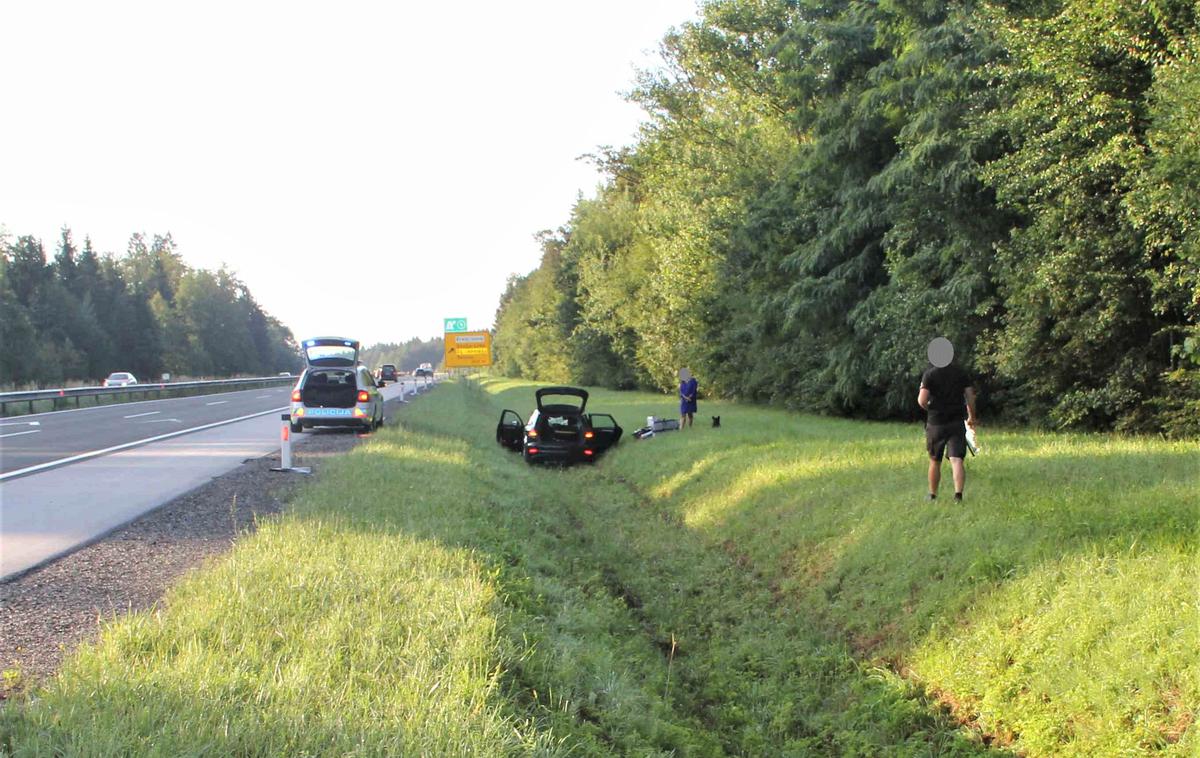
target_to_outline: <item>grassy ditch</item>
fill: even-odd
[[[988,455],[970,465],[967,506],[923,504],[921,435],[911,427],[810,418],[762,408],[717,406],[724,425],[625,442],[596,467],[531,469],[496,446],[492,435],[501,407],[529,410],[533,385],[494,380],[481,385],[447,385],[404,410],[400,424],[326,467],[288,513],[238,542],[231,554],[176,586],[162,610],[110,622],[99,642],[70,657],[59,676],[0,711],[0,751],[17,754],[636,755],[814,755],[1193,754],[1199,744],[1191,720],[1200,697],[1197,679],[1196,448],[1184,444],[983,432]],[[591,403],[633,429],[647,415],[670,410],[659,396],[596,392]],[[999,741],[959,725],[947,705]]]

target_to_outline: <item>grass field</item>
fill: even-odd
[[[0,712],[0,750],[18,755],[747,755],[1139,755],[1194,756],[1200,749],[1200,563],[1200,451],[1194,443],[979,430],[986,454],[968,463],[967,501],[924,503],[924,440],[918,426],[826,419],[749,406],[704,403],[724,424],[624,443],[593,468],[531,469],[492,438],[500,408],[531,409],[533,384],[503,380],[444,386],[405,409],[399,423],[325,468],[286,516],[241,539],[229,556],[193,574],[172,591],[163,610],[110,622],[99,643],[71,656],[60,675]],[[633,429],[649,414],[670,415],[668,398],[597,391],[589,404]]]

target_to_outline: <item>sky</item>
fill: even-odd
[[[315,3],[305,2],[48,2],[0,5],[0,66],[5,117],[0,120],[0,225],[9,234],[38,236],[52,257],[65,224],[79,244],[88,235],[98,251],[122,254],[132,233],[171,234],[187,264],[199,268],[231,267],[266,311],[294,330],[296,338],[333,333],[369,344],[440,335],[443,317],[466,317],[470,329],[490,328],[508,276],[533,270],[541,257],[534,233],[563,226],[578,195],[592,195],[602,177],[582,156],[602,145],[631,145],[645,114],[621,95],[633,87],[637,70],[659,65],[658,43],[669,29],[697,17],[696,0]]]

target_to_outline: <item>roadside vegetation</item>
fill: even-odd
[[[13,238],[0,226],[0,317],[4,347],[0,357],[0,390],[55,388],[79,384],[94,385],[114,371],[130,371],[142,381],[156,381],[164,371],[176,377],[267,376],[300,368],[299,350],[287,328],[263,310],[245,285],[227,267],[214,271],[188,267],[169,233],[148,239],[140,233],[131,235],[124,255],[97,251],[87,237],[80,247],[66,226],[50,259],[41,240],[27,235]]]
[[[1200,16],[1195,3],[1134,0],[990,0],[986,2],[847,2],[840,0],[705,0],[695,20],[663,32],[661,66],[641,73],[628,98],[646,111],[635,143],[597,152],[607,180],[542,237],[543,257],[537,269],[511,278],[495,319],[497,365],[505,375],[611,387],[670,388],[680,366],[689,366],[713,396],[764,401],[819,413],[870,418],[914,419],[913,386],[925,368],[925,346],[935,335],[949,337],[964,365],[983,379],[988,414],[1044,427],[1200,434],[1200,63]]]
[[[285,516],[267,523],[171,591],[161,611],[112,620],[97,643],[71,656],[58,676],[6,705],[0,715],[0,750],[17,755],[97,754],[550,755],[1078,755],[1193,755],[1200,747],[1200,685],[1197,538],[1200,449],[1193,443],[1106,436],[1029,434],[980,427],[986,455],[970,462],[966,504],[924,503],[922,436],[914,425],[855,422],[730,403],[704,403],[724,424],[622,443],[594,467],[530,468],[493,441],[500,408],[531,409],[533,384],[494,379],[446,385],[403,410],[396,425],[323,468]],[[589,405],[614,414],[628,432],[672,404],[660,395],[596,391]]]

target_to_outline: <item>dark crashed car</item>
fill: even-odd
[[[610,414],[586,413],[587,391],[579,388],[559,386],[538,389],[535,394],[537,407],[525,423],[514,410],[503,410],[496,432],[497,442],[507,448],[521,452],[528,463],[543,462],[571,463],[578,461],[592,461],[620,440],[623,431]],[[563,402],[571,399],[578,402]]]

